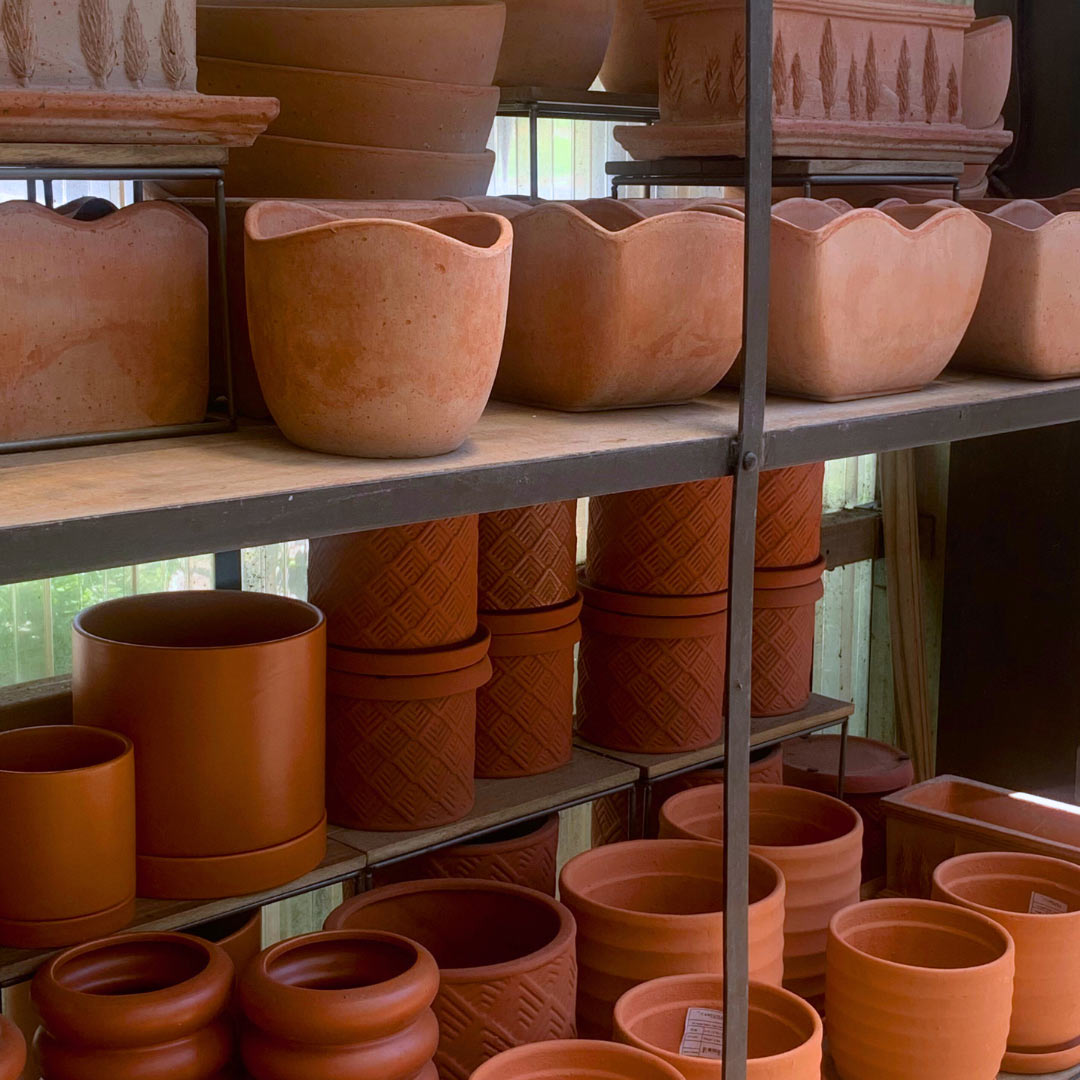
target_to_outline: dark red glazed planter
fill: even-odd
[[[758,568],[786,568],[807,565],[819,557],[822,513],[822,490],[824,478],[824,462],[809,465],[764,471],[760,478],[756,535],[755,564]]]
[[[26,1061],[26,1047],[24,1038],[18,1027],[0,1015],[0,1080],[18,1080],[21,1074]]]

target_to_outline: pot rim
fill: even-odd
[[[701,210],[689,209],[644,217],[621,228],[611,230],[571,203],[553,200],[532,207],[518,218],[519,224],[531,218],[539,218],[555,216],[566,217],[576,226],[586,230],[605,243],[622,246],[631,243],[639,233],[660,229],[670,229],[674,224],[689,220],[698,223],[702,220],[725,223],[721,225],[711,224],[702,227],[726,230],[733,239],[737,233],[740,238],[745,229],[743,216],[738,213],[719,213],[712,209]]]
[[[1011,17],[1007,15],[991,15],[975,19],[964,32],[965,36],[965,41],[972,36],[985,34],[992,30],[1000,30],[1005,23],[1011,24]]]
[[[0,778],[12,777],[84,775],[107,770],[113,768],[120,762],[134,756],[134,746],[132,741],[121,733],[88,725],[81,725],[73,723],[22,727],[0,732],[0,744],[16,735],[25,737],[26,733],[72,733],[75,729],[92,732],[115,744],[115,753],[110,757],[90,765],[61,769],[22,770],[6,768],[0,763]]]
[[[374,11],[381,12],[399,12],[403,10],[442,10],[448,7],[459,9],[497,7],[504,0],[465,0],[461,3],[447,4],[436,4],[396,5],[385,7],[374,6],[368,7],[329,8],[318,6],[314,7],[302,4],[290,5],[259,4],[252,5],[199,0],[198,6],[211,8],[249,12],[276,11],[332,11],[336,12],[345,11],[350,13]]]
[[[1080,866],[1065,860],[1035,853],[1021,852],[994,851],[962,854],[946,860],[937,866],[933,873],[933,884],[946,898],[949,904],[979,913],[996,922],[999,916],[1005,916],[1011,921],[1033,925],[1052,920],[1058,923],[1071,919],[1080,923],[1080,909],[1056,913],[1041,913],[1019,912],[971,900],[956,893],[943,879],[947,870],[961,870],[970,864],[992,859],[1002,863],[1011,863],[1021,868],[1027,867],[1037,871],[1040,866],[1063,868],[1077,877],[1076,888],[1080,892]],[[1002,872],[972,875],[982,880],[995,878],[1009,872],[1003,868]]]
[[[683,1080],[682,1075],[669,1063],[636,1047],[612,1042],[590,1039],[571,1039],[547,1041],[522,1045],[504,1051],[485,1062],[472,1074],[471,1080],[488,1080],[495,1077],[501,1078],[511,1075],[503,1071],[503,1067],[519,1060],[525,1065],[534,1054],[545,1052],[558,1055],[566,1054],[567,1058],[563,1066],[569,1066],[585,1050],[590,1049],[617,1059],[621,1058],[651,1067],[656,1075],[648,1080],[657,1080],[660,1076],[668,1080]]]
[[[579,584],[586,608],[610,614],[662,619],[699,618],[721,614],[728,610],[729,595],[727,590],[704,594],[673,595],[628,593],[589,584],[583,572],[579,577]]]
[[[474,692],[487,683],[492,677],[492,664],[486,653],[476,662],[465,668],[428,674],[404,675],[368,675],[332,670],[327,671],[327,696],[348,696],[360,699],[403,702],[427,700]]]
[[[820,580],[826,568],[826,558],[822,555],[810,563],[796,567],[754,568],[754,593],[786,589],[794,589],[812,585]]]
[[[807,228],[772,214],[771,226],[774,231],[786,232],[794,236],[810,238],[812,246],[819,246],[856,223],[863,221],[880,222],[899,238],[914,243],[952,222],[970,218],[985,230],[989,228],[976,213],[960,205],[944,207],[912,228],[877,208],[863,207],[839,214],[835,218],[816,228]]]
[[[365,676],[412,677],[444,674],[469,668],[482,661],[489,651],[492,635],[485,626],[479,624],[476,632],[463,642],[454,645],[402,650],[363,650],[333,645],[327,647],[328,671],[338,671]]]
[[[911,759],[898,748],[881,741],[859,736],[848,736],[848,765],[845,777],[844,794],[848,796],[891,794],[910,785],[914,774]],[[799,736],[785,740],[784,766],[785,777],[788,769],[799,783],[788,785],[803,787],[829,794],[836,791],[839,768],[839,753],[842,736],[825,733]],[[791,761],[787,748],[815,744],[825,749],[835,746],[837,762],[835,770],[830,766],[812,771],[797,761]],[[860,745],[881,754],[882,758],[891,757],[895,760],[894,767],[886,771],[861,773],[852,771],[852,745]]]
[[[531,822],[535,827],[523,835],[491,841],[488,836],[494,835],[506,828],[513,828],[513,826],[503,826],[494,833],[479,837],[474,841],[465,838],[444,849],[441,853],[497,854],[504,851],[514,850],[523,845],[529,845],[547,840],[550,834],[559,832],[559,814],[555,812],[535,819]]]
[[[557,605],[542,608],[494,611],[479,611],[478,616],[480,624],[487,627],[493,636],[532,635],[561,629],[577,620],[583,605],[583,594],[579,591],[570,600]]]

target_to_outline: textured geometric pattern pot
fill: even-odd
[[[594,1080],[682,1080],[680,1074],[673,1066],[637,1048],[590,1040],[571,1040],[524,1046],[501,1054],[475,1072],[471,1080]]]
[[[823,462],[810,465],[763,471],[761,475],[757,509],[755,564],[757,568],[787,568],[804,566],[818,559],[821,549],[822,492],[825,468]]]
[[[10,1021],[0,1015],[0,1080],[19,1080],[26,1060],[26,1046],[24,1038],[20,1030]]]

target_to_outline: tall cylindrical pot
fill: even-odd
[[[763,471],[760,478],[756,532],[755,565],[759,568],[789,568],[806,565],[815,561],[821,552],[820,537],[822,513],[822,490],[824,479],[824,463],[820,463]]]

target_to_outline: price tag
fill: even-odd
[[[1038,892],[1033,892],[1030,900],[1028,914],[1058,914],[1067,913],[1069,909],[1067,903]]]
[[[680,1046],[680,1054],[692,1057],[722,1059],[723,1055],[724,1029],[724,1015],[722,1011],[703,1008],[689,1008],[687,1012],[683,1036]]]

